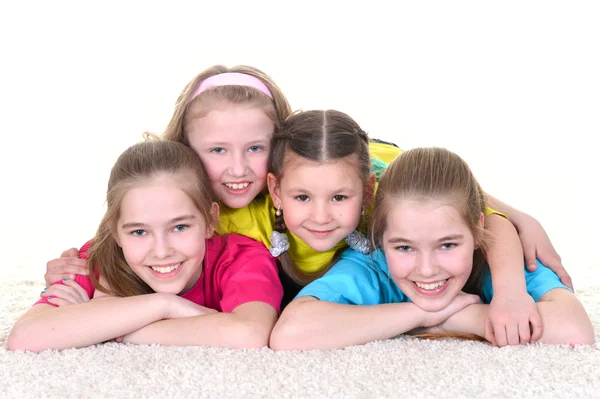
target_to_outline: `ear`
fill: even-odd
[[[217,203],[213,202],[211,206],[210,212],[212,219],[215,223],[207,224],[206,229],[206,239],[211,238],[215,231],[216,227],[218,223],[220,210],[219,211],[219,206]]]
[[[375,192],[376,178],[376,174],[372,171],[365,182],[364,188],[363,199],[363,209],[367,210],[370,209],[373,204],[374,200]]]
[[[272,173],[268,173],[267,178],[267,184],[269,192],[273,201],[273,204],[277,207],[282,204],[281,203],[280,188],[276,176]]]

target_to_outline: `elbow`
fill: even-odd
[[[299,350],[312,349],[306,339],[306,324],[302,322],[303,321],[296,318],[294,319],[283,319],[275,325],[271,334],[269,344],[271,349],[275,351],[282,351]]]
[[[29,351],[38,352],[44,349],[37,346],[35,341],[29,337],[28,330],[27,326],[22,323],[18,322],[11,330],[7,339],[7,348],[9,351],[24,350]]]
[[[256,322],[247,322],[245,323],[241,323],[236,329],[236,336],[231,342],[230,347],[234,349],[259,349],[268,346],[272,325],[267,326],[262,323]]]

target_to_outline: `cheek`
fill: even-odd
[[[399,280],[406,279],[410,274],[413,269],[412,258],[406,255],[402,255],[397,253],[388,251],[386,254],[386,258],[390,274],[396,283],[398,284]]]
[[[264,152],[265,156],[258,157],[252,160],[251,164],[251,168],[254,174],[258,179],[265,180],[268,172],[268,153]]]
[[[219,182],[224,170],[223,162],[218,162],[212,159],[205,157],[200,157],[201,160],[207,174],[211,182]]]

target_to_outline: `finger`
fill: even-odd
[[[490,342],[493,346],[497,346],[497,343],[495,338],[492,324],[490,320],[486,318],[485,325],[484,334],[484,338]]]
[[[508,343],[506,330],[504,326],[493,326],[495,339],[496,339],[497,345],[499,347],[503,347],[507,345]]]
[[[525,247],[524,249],[524,255],[526,266],[528,271],[533,272],[537,270],[537,261],[535,248],[525,250]]]
[[[63,299],[56,297],[48,297],[49,304],[50,303],[56,305],[59,307],[63,307],[72,305],[73,304]]]
[[[70,249],[63,251],[60,257],[62,258],[69,257],[79,257],[79,252],[77,248],[70,248]]]
[[[542,337],[543,333],[543,322],[541,318],[538,313],[535,313],[530,319],[529,321],[531,330],[531,337],[530,342],[533,343],[537,342]]]
[[[530,319],[526,318],[519,323],[518,328],[519,341],[522,345],[523,344],[531,342],[531,333],[529,320]]]
[[[40,295],[43,297],[56,297],[71,303],[79,303],[80,300],[77,294],[73,288],[60,284],[55,284],[50,287],[43,293]]]
[[[77,294],[80,300],[80,302],[88,302],[90,299],[85,289],[79,284],[75,281],[71,279],[68,279],[63,281],[63,285],[64,284],[74,289],[74,290]]]
[[[84,268],[88,268],[88,264],[87,260],[75,257],[69,257],[65,258],[60,258],[51,260],[47,264],[47,270],[53,270],[64,267],[69,266],[76,266]]]
[[[567,272],[566,269],[563,268],[561,272],[560,270],[557,274],[560,279],[562,283],[568,287],[574,292],[574,288],[572,280],[570,276]]]
[[[508,345],[515,346],[513,345],[518,345],[520,342],[519,334],[518,325],[514,324],[510,325],[507,325],[505,329],[506,329],[506,333],[507,341]]]
[[[84,262],[86,263],[80,264],[71,263],[67,264],[55,265],[47,268],[47,273],[51,273],[56,274],[56,273],[65,274],[74,274],[89,275],[89,269],[85,260]],[[77,259],[79,262],[83,260]]]

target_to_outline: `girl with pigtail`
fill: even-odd
[[[261,242],[283,261],[282,278],[294,282],[295,288],[286,291],[286,298],[291,299],[300,287],[324,273],[334,258],[335,253],[353,243],[364,251],[366,247],[358,232],[364,232],[363,211],[368,213],[374,185],[369,169],[377,174],[402,151],[397,147],[370,139],[348,115],[331,111],[309,111],[290,116],[291,108],[282,92],[268,75],[255,68],[244,66],[229,68],[219,65],[206,69],[188,83],[177,100],[175,111],[164,135],[167,139],[181,142],[191,147],[199,156],[207,172],[212,190],[223,205],[217,232],[242,234]],[[339,211],[353,197],[352,210],[334,214],[341,226],[321,231],[329,222],[325,214],[335,209],[318,208],[319,216],[305,215],[308,204],[313,204],[309,196],[297,194],[298,199],[290,202],[284,189],[281,194],[282,201],[278,201],[284,221],[278,227],[285,235],[271,235],[275,228],[275,194],[272,198],[266,191],[270,155],[272,172],[270,188],[275,191],[285,185],[286,177],[292,172],[312,169],[288,167],[288,161],[295,161],[300,167],[304,158],[314,166],[335,165],[333,176],[320,175],[306,183],[322,183],[326,186],[341,182],[354,184],[352,193],[329,198]],[[569,284],[570,280],[541,225],[532,217],[496,201],[495,205],[513,221],[522,237],[528,260],[536,253]],[[73,279],[75,274],[88,274],[87,261],[79,259],[77,248],[64,251],[61,257],[47,263],[46,284],[62,278]],[[491,316],[502,325],[507,321],[516,324],[515,307],[527,306],[530,313],[533,305],[514,294],[513,285],[506,283],[502,290],[507,294],[497,295]],[[496,281],[509,282],[518,262],[512,262],[512,268],[501,267],[508,260],[498,259],[497,271],[504,275]],[[295,143],[303,135],[307,135],[322,146],[303,142],[297,147]],[[316,225],[307,228],[297,219],[303,217]],[[332,140],[329,131],[337,129],[344,134]],[[51,288],[41,296],[57,295]],[[500,228],[515,230],[511,223]],[[274,145],[281,149],[271,150],[271,138]],[[295,201],[304,206],[291,206]],[[351,148],[345,154],[341,148]],[[346,140],[352,140],[350,144],[342,144]],[[346,174],[354,169],[355,174]]]
[[[503,238],[486,229],[486,196],[465,162],[455,154],[441,148],[418,148],[405,152],[392,162],[381,178],[372,215],[370,236],[375,250],[370,256],[348,249],[326,274],[306,286],[282,314],[271,335],[272,349],[332,349],[395,337],[404,333],[413,333],[426,338],[472,337],[489,340],[494,345],[502,346],[508,344],[486,330],[486,317],[495,294],[496,277],[488,264],[493,247]],[[521,280],[525,281],[527,293],[535,303],[544,325],[518,326],[518,330],[506,329],[510,344],[537,342],[556,344],[594,344],[594,333],[590,320],[581,304],[568,287],[561,283],[557,275],[539,262],[534,272],[521,268]]]

